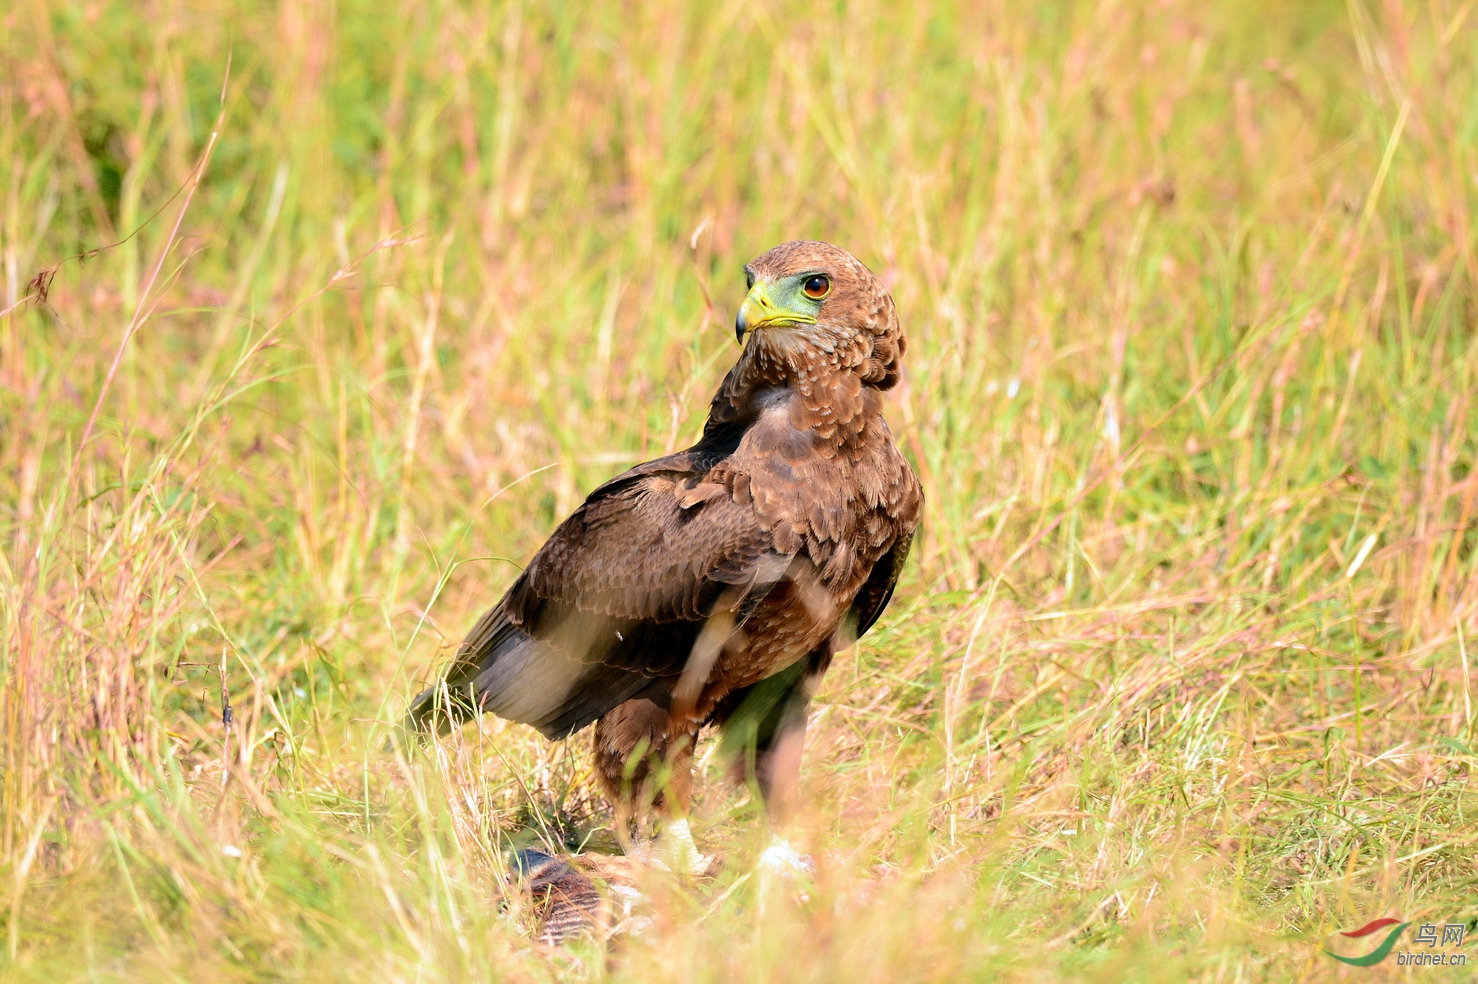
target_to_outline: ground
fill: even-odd
[[[7,980],[423,980],[1272,981],[1453,978],[1462,971],[1397,963],[1405,952],[1468,952],[1417,941],[1421,925],[1477,927],[1473,643],[1478,634],[1478,335],[1478,16],[1471,3],[1009,3],[647,4],[75,3],[17,0],[0,13],[0,657],[0,955]],[[911,344],[887,413],[929,496],[923,532],[889,612],[825,679],[806,753],[803,812],[791,839],[819,864],[805,889],[754,870],[768,835],[752,801],[703,758],[694,833],[725,865],[709,882],[651,875],[642,927],[614,946],[537,947],[506,861],[511,846],[610,848],[609,816],[594,789],[584,740],[558,745],[495,719],[428,753],[390,742],[407,699],[583,493],[625,466],[691,443],[728,364],[744,263],[781,239],[835,241],[890,283]],[[1380,936],[1340,937],[1380,916],[1413,922],[1387,961],[1363,970],[1327,956],[1368,954]]]

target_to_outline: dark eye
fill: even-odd
[[[822,299],[829,293],[831,285],[828,277],[824,275],[815,275],[808,278],[803,285],[803,292],[812,299]]]

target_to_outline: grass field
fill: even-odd
[[[818,981],[1293,981],[1463,978],[1463,970],[1335,963],[1374,945],[1336,935],[1382,915],[1420,923],[1478,925],[1478,799],[1472,791],[1478,609],[1478,12],[1473,1],[941,3],[928,16],[883,3],[398,4],[15,0],[0,11],[0,915],[0,977],[52,981],[441,980]],[[493,718],[425,754],[393,751],[388,738],[409,697],[584,492],[628,464],[689,444],[728,365],[744,262],[778,240],[822,237],[854,252],[890,282],[911,344],[888,415],[929,496],[923,532],[891,611],[827,676],[808,741],[797,841],[821,866],[806,900],[752,866],[766,835],[753,803],[704,758],[694,828],[727,865],[702,885],[650,875],[648,924],[614,947],[537,948],[504,864],[509,843],[574,841],[609,828],[582,737],[561,746]]]

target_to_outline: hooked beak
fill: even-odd
[[[816,323],[816,318],[812,314],[789,310],[777,303],[770,293],[776,285],[758,281],[750,290],[740,308],[735,321],[735,340],[742,345],[745,335],[750,332],[774,325],[785,324]]]

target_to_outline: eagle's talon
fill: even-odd
[[[685,876],[705,877],[711,873],[717,862],[716,857],[704,854],[699,851],[692,836],[690,826],[686,818],[665,823],[661,833],[652,840],[635,840],[626,854],[632,859],[662,870]]]

